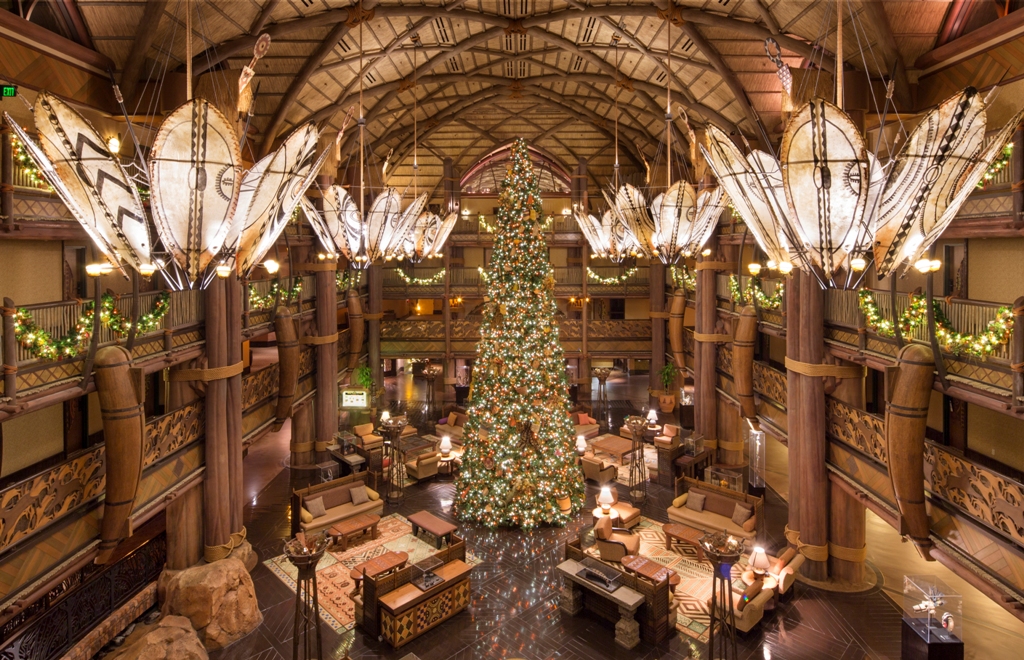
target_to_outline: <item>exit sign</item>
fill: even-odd
[[[17,97],[17,86],[13,85],[2,85],[2,97]]]

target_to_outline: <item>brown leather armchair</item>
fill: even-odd
[[[675,448],[680,443],[680,427],[672,424],[665,424],[662,429],[662,433],[654,438],[654,443],[656,447],[663,447],[669,449]]]
[[[359,446],[369,450],[383,445],[383,437],[374,433],[374,425],[372,422],[353,427],[353,432],[359,439]]]
[[[412,460],[406,462],[405,465],[408,476],[419,481],[437,475],[440,456],[440,452],[426,452],[418,455]]]
[[[586,480],[596,481],[599,485],[614,481],[617,475],[617,469],[615,465],[607,464],[591,455],[585,455],[581,458],[581,462]]]
[[[611,517],[601,516],[595,524],[594,530],[596,543],[602,560],[607,561],[620,562],[625,555],[635,555],[639,553],[640,537],[628,529],[612,527]]]
[[[622,527],[627,528],[635,527],[640,521],[641,517],[641,511],[628,503],[618,501],[618,493],[616,488],[609,488],[613,499],[612,507],[619,515],[619,522]]]

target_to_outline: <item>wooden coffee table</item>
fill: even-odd
[[[376,514],[360,514],[351,518],[341,521],[330,528],[329,533],[335,540],[341,542],[342,551],[346,551],[348,547],[348,542],[350,538],[370,531],[374,540],[378,537],[378,533],[377,526],[380,520],[380,516]]]
[[[435,537],[435,544],[437,549],[441,548],[442,539],[451,545],[451,534],[459,528],[455,525],[447,522],[426,511],[421,511],[407,517],[412,526],[412,532],[415,537],[418,533],[419,529],[426,531]]]
[[[699,561],[704,561],[704,551],[698,540],[703,536],[704,532],[679,523],[667,523],[663,525],[663,531],[666,537],[666,549],[671,550],[671,542],[673,539],[696,548]]]
[[[354,583],[355,587],[350,597],[359,593],[363,576],[373,577],[405,566],[409,558],[407,553],[403,551],[389,551],[384,554],[370,559],[357,565],[350,570],[350,578]]]
[[[668,580],[671,586],[678,585],[681,581],[680,576],[674,571],[645,557],[636,555],[626,555],[621,559],[621,563],[626,569],[652,581],[656,584]]]
[[[620,463],[624,463],[624,456],[633,452],[633,441],[617,435],[606,434],[594,439],[591,443],[593,448],[612,455],[617,456]]]

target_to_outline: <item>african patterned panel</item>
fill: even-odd
[[[143,263],[149,263],[152,244],[144,211],[136,188],[118,161],[111,156],[102,138],[87,119],[55,96],[42,91],[36,100],[34,118],[40,141],[38,147],[12,118],[7,119],[58,195],[100,250],[119,269],[123,261],[137,267]]]
[[[404,216],[401,211],[401,196],[396,190],[388,188],[376,198],[368,211],[363,229],[364,234],[365,264],[371,262],[378,261],[391,254],[395,241],[400,241],[402,235],[400,231]]]
[[[204,430],[203,399],[199,399],[194,402],[179,409],[158,417],[148,419],[146,427],[146,438],[144,450],[144,465],[148,466],[173,453],[200,438]]]
[[[925,443],[925,485],[931,493],[953,504],[998,530],[1020,545],[1024,545],[1024,485],[968,461],[930,443]]]
[[[656,228],[653,240],[659,248],[658,257],[665,263],[676,263],[680,257],[696,254],[710,237],[725,205],[724,192],[719,188],[703,192],[697,197],[692,185],[685,181],[679,181],[670,188],[667,193],[657,196],[652,204],[652,212]]]
[[[209,265],[225,249],[234,249],[240,227],[233,226],[231,220],[238,198],[240,153],[234,127],[215,106],[202,99],[193,99],[175,110],[163,122],[155,138],[151,154],[150,173],[152,178],[151,207],[155,226],[162,242],[191,283],[199,281]]]
[[[924,253],[952,221],[960,207],[975,187],[1024,115],[1022,110],[992,138],[988,147],[984,147],[986,124],[985,104],[977,90],[969,86],[930,111],[909,136],[891,171],[875,224],[875,258],[879,276],[885,276],[902,263],[912,264]]]
[[[883,418],[854,408],[838,400],[828,397],[826,401],[826,434],[854,448],[875,459],[884,465],[887,465],[887,447],[885,443]]]
[[[263,159],[244,177],[239,196],[239,202],[234,213],[233,226],[241,227],[236,259],[239,273],[245,275],[262,258],[278,238],[323,161],[313,159],[320,133],[314,125],[308,122],[291,133],[274,153]]]
[[[58,519],[77,507],[102,493],[105,482],[105,446],[100,446],[86,453],[8,488],[0,492],[0,551],[33,534],[42,527]]]
[[[753,378],[754,390],[761,396],[768,399],[785,408],[788,402],[787,391],[787,379],[785,374],[778,371],[761,362],[755,361],[753,365]]]
[[[871,196],[876,195],[883,182],[881,175],[874,177],[860,130],[840,108],[817,97],[800,108],[786,126],[779,154],[779,162],[785,165],[782,175],[787,205],[786,214],[791,228],[798,233],[800,242],[794,246],[806,264],[813,263],[822,269],[827,277],[838,270],[846,256],[865,244],[867,236],[867,218],[865,212]],[[869,188],[873,183],[875,192]]]
[[[406,235],[399,251],[416,264],[427,257],[440,256],[444,244],[455,225],[458,218],[458,213],[449,213],[444,219],[433,213],[428,211],[421,214]]]
[[[575,217],[592,250],[596,255],[608,258],[614,263],[619,263],[629,256],[630,252],[639,246],[618,213],[608,209],[600,219],[592,215],[576,212]],[[605,192],[605,198],[611,206],[611,198]]]
[[[338,249],[351,262],[356,262],[355,256],[365,255],[365,239],[361,215],[359,209],[349,194],[340,186],[334,185],[323,190],[323,202],[324,210],[322,231],[327,233],[332,237],[333,243]]]
[[[701,145],[701,150],[726,194],[761,248],[770,260],[780,263],[789,261],[789,243],[782,230],[782,218],[779,213],[781,201],[774,192],[774,187],[765,188],[770,173],[761,169],[754,170],[727,134],[709,124],[707,135],[708,146]]]
[[[657,231],[655,223],[648,210],[643,194],[629,183],[616,190],[614,202],[620,218],[641,250],[650,254],[655,254],[655,235]]]
[[[466,579],[459,582],[452,587],[409,610],[396,616],[381,609],[381,633],[393,647],[402,646],[424,632],[468,607],[470,596],[470,580]]]

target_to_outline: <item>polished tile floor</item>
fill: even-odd
[[[410,653],[421,659],[469,658],[707,658],[706,648],[678,634],[657,646],[644,643],[629,652],[613,644],[614,631],[602,621],[586,614],[571,618],[557,608],[559,582],[553,568],[563,559],[565,539],[574,537],[585,523],[577,522],[566,528],[494,531],[462,524],[460,533],[482,562],[474,571],[472,600],[469,609],[398,650],[357,630],[339,635],[323,627],[326,658],[404,658]],[[793,597],[784,601],[750,633],[740,638],[740,656],[743,660],[900,658],[900,613],[881,588],[857,595],[828,593],[798,584]],[[282,540],[288,532],[288,499],[290,488],[301,487],[309,476],[283,467],[287,455],[288,427],[280,433],[267,436],[251,447],[245,462],[246,523],[250,540],[263,559],[280,554]],[[257,630],[228,649],[210,655],[216,660],[252,658],[263,660],[290,659],[294,594],[261,564],[252,573],[265,621]],[[452,484],[434,480],[408,488],[403,502],[384,511],[408,515],[424,508],[450,519]],[[598,414],[615,429],[626,414],[641,412],[646,403],[646,377],[634,377],[609,384],[610,405]],[[408,411],[413,422],[427,430],[439,411],[427,411],[417,383],[403,377],[387,383],[393,409]],[[785,501],[769,489],[766,512],[768,550],[782,546],[786,512]],[[672,493],[652,483],[643,514],[662,522]],[[590,486],[588,492],[592,507],[597,488]]]

